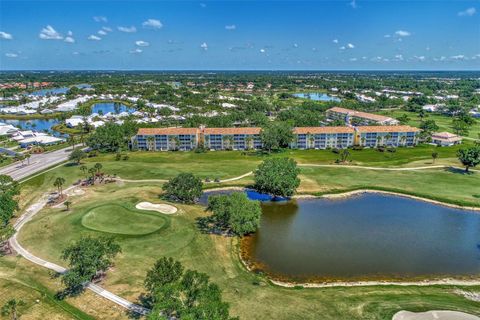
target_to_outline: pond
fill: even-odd
[[[309,99],[315,101],[323,101],[330,102],[328,101],[340,102],[341,100],[340,98],[323,93],[297,93],[292,95],[295,96],[295,97]]]
[[[301,199],[288,201],[262,202],[262,215],[260,227],[256,234],[245,238],[242,242],[242,256],[255,269],[262,270],[275,278],[288,281],[347,281],[370,280],[402,280],[429,279],[449,277],[480,277],[480,213],[443,206],[404,197],[368,193],[362,195],[341,199]]]
[[[108,102],[104,102],[106,103],[97,103],[92,106],[92,113],[97,113],[101,115],[103,114],[110,113],[118,114],[122,112],[126,112],[130,113],[134,111],[134,109],[120,103]]]
[[[52,127],[61,121],[57,119],[34,119],[28,120],[6,119],[0,119],[0,121],[5,123],[10,124],[19,128],[22,130],[32,130],[42,132],[47,132],[56,136],[61,136],[61,134],[56,131],[52,130]]]
[[[66,87],[59,87],[61,88],[57,88],[43,89],[32,92],[30,95],[37,96],[42,96],[62,94],[66,94],[70,88]],[[80,89],[91,88],[92,86],[88,84],[80,84],[75,86],[79,88]]]

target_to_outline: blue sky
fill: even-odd
[[[394,69],[445,70],[453,69],[480,70],[480,1],[351,1],[96,1],[0,1],[0,69],[95,69],[204,70],[208,69],[249,70],[259,69],[270,70]]]

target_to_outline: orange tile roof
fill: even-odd
[[[354,133],[354,129],[350,127],[344,126],[333,126],[331,127],[296,127],[293,129],[293,133],[296,134],[312,134],[331,133]]]
[[[139,128],[137,134],[140,135],[194,135],[198,134],[199,130],[198,128],[185,128],[175,127],[172,127],[168,128]]]
[[[393,118],[375,114],[369,113],[338,107],[334,107],[329,109],[326,111],[331,111],[344,114],[348,114],[352,116],[363,118],[380,122],[384,121],[395,120]]]
[[[357,127],[357,129],[360,133],[373,132],[419,132],[420,130],[419,128],[403,125],[404,126],[400,125],[401,126],[361,126]]]
[[[228,128],[206,128],[202,131],[206,134],[224,134],[228,135],[241,134],[246,134],[251,135],[260,133],[261,129],[260,127],[240,127],[230,128],[226,127]]]

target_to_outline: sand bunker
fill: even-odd
[[[141,202],[136,205],[137,210],[138,209],[143,210],[156,211],[165,214],[173,214],[177,212],[177,208],[171,205],[165,204],[155,204],[148,202]]]
[[[442,310],[441,311],[437,310],[431,310],[433,311],[422,312],[414,313],[416,312],[402,311],[398,312],[393,316],[392,320],[480,320],[480,318],[474,315],[469,314],[461,312]]]

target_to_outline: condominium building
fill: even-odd
[[[132,145],[140,150],[162,151],[175,150],[186,151],[191,150],[197,147],[199,139],[199,128],[140,128],[137,133],[137,135],[132,138]]]
[[[399,121],[393,118],[359,111],[338,107],[334,107],[327,110],[326,113],[327,119],[334,120],[339,120],[343,121],[348,125],[386,125],[398,125]]]
[[[262,147],[260,136],[261,127],[240,127],[238,128],[204,128],[201,132],[203,137],[204,147],[211,150],[236,150],[259,149]]]
[[[202,146],[210,150],[236,150],[259,149],[263,146],[260,138],[261,128],[257,127],[229,128],[143,128],[139,129],[137,135],[132,138],[132,147],[142,150],[161,151],[176,150],[187,151]],[[367,147],[390,146],[394,147],[401,146],[413,146],[417,144],[417,137],[420,129],[408,126],[362,126],[356,127],[341,126],[337,127],[293,127],[293,140],[289,146],[293,149],[309,149],[346,148],[356,145]]]
[[[355,144],[367,147],[390,146],[390,147],[405,146],[413,146],[417,144],[418,136],[420,129],[408,126],[361,126],[354,128],[357,132]]]
[[[346,148],[354,145],[355,130],[351,127],[295,127],[293,130],[294,140],[291,144],[291,148],[298,149],[315,149],[338,148]]]

